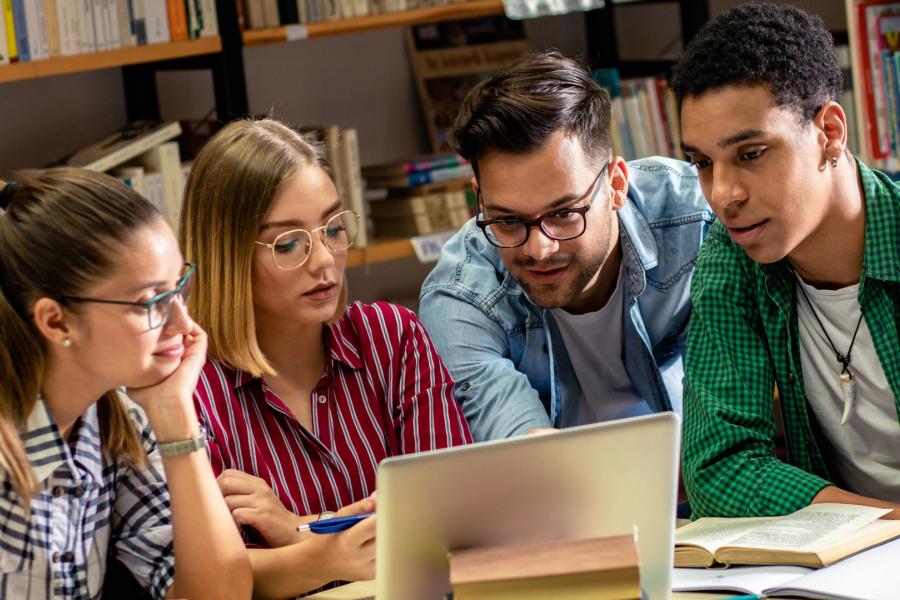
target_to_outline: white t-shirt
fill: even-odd
[[[894,502],[900,501],[900,425],[894,397],[879,360],[865,318],[861,323],[852,349],[850,370],[856,382],[856,399],[851,416],[845,425],[840,425],[844,408],[844,394],[840,381],[842,366],[799,289],[796,293],[801,361],[805,392],[816,421],[831,447],[823,448],[829,467],[852,492]],[[838,352],[846,354],[862,311],[858,301],[858,284],[837,290],[819,290],[798,279]]]
[[[614,291],[605,306],[597,311],[579,315],[567,313],[563,308],[551,309],[551,313],[558,327],[580,387],[580,397],[577,410],[564,413],[560,424],[564,427],[617,419],[652,413],[651,409],[639,394],[626,371],[622,357],[623,343],[623,295],[624,282],[620,274]]]

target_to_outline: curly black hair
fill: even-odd
[[[705,24],[687,46],[674,68],[670,83],[680,106],[684,98],[699,96],[705,92],[726,86],[763,85],[769,88],[777,105],[795,110],[805,119],[811,119],[827,101],[840,101],[842,90],[842,75],[834,50],[833,41],[821,18],[793,6],[751,3],[737,6]]]

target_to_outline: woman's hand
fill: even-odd
[[[310,534],[309,544],[318,546],[319,555],[326,560],[323,569],[330,580],[357,581],[375,579],[375,548],[376,516],[374,515],[341,532],[332,534]],[[374,496],[347,506],[336,513],[337,516],[348,516],[373,512],[375,508]]]
[[[156,384],[142,388],[127,388],[128,396],[145,410],[158,441],[163,442],[185,439],[197,435],[199,427],[192,399],[200,372],[206,360],[207,342],[207,334],[195,323],[190,320],[188,332],[183,335],[184,353],[178,366],[168,377]]]
[[[286,509],[265,480],[238,470],[229,469],[222,472],[216,480],[236,525],[253,527],[263,538],[270,548],[285,546],[301,540],[301,534],[297,532],[297,526],[305,520]]]

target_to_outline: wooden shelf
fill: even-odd
[[[101,52],[0,65],[0,83],[95,70],[200,55],[216,53],[221,51],[221,39],[217,36],[191,40],[138,46]]]
[[[375,29],[451,20],[503,14],[503,5],[501,0],[466,0],[466,1],[437,6],[424,7],[407,11],[380,14],[302,25],[294,25],[263,29],[247,30],[243,32],[244,46],[250,46],[301,40],[309,38],[329,36]]]
[[[349,268],[363,265],[388,261],[416,256],[411,242],[407,239],[400,239],[391,241],[375,242],[364,248],[351,249],[348,254],[346,266]]]

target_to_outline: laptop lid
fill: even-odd
[[[450,591],[447,552],[473,547],[630,534],[637,528],[642,587],[650,600],[669,598],[670,588],[680,446],[680,418],[673,413],[665,413],[570,428],[557,433],[481,443],[468,446],[386,459],[380,464],[377,477],[378,509],[376,540],[376,597],[380,600],[437,600]]]

